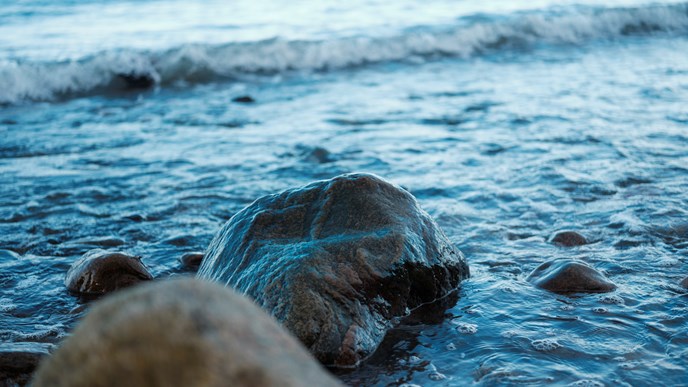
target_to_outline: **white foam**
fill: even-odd
[[[538,351],[547,352],[555,350],[563,346],[555,339],[547,338],[548,339],[532,340],[531,345]]]
[[[638,33],[686,33],[688,29],[688,3],[630,8],[572,8],[565,12],[530,11],[517,13],[505,18],[462,18],[453,26],[411,28],[396,36],[380,37],[352,37],[318,41],[301,41],[274,39],[255,42],[218,45],[188,44],[162,52],[127,50],[109,51],[76,61],[33,63],[6,60],[0,63],[0,104],[12,104],[24,101],[49,100],[66,95],[90,93],[122,86],[121,76],[142,76],[159,85],[204,82],[220,79],[229,79],[249,74],[276,74],[294,71],[305,72],[342,69],[374,63],[401,61],[421,62],[426,58],[445,56],[464,58],[503,48],[528,47],[539,44],[578,44],[597,39],[617,39],[626,35]]]

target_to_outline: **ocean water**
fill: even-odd
[[[186,272],[177,261],[185,251],[203,251],[217,229],[236,212],[262,195],[347,172],[372,172],[409,189],[467,257],[473,273],[444,308],[414,313],[392,330],[376,353],[356,370],[335,370],[340,379],[352,385],[669,385],[688,385],[688,292],[678,285],[688,274],[688,3],[669,1],[468,1],[355,0],[347,2],[206,1],[3,0],[0,9],[0,342],[59,343],[87,308],[88,301],[68,295],[62,280],[71,263],[91,248],[108,248],[138,254],[158,279]],[[619,287],[613,293],[560,296],[534,287],[524,279],[538,264],[554,258],[579,258],[606,274]],[[547,242],[553,233],[565,229],[579,230],[593,242],[580,248],[561,248]],[[239,104],[232,99],[248,95],[256,102]]]

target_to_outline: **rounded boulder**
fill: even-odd
[[[447,295],[469,274],[469,268],[463,256],[409,192],[374,175],[366,174],[348,174],[260,198],[231,218],[216,235],[208,248],[198,273],[199,277],[219,282],[250,296],[289,330],[325,365],[353,366],[372,353],[381,342],[394,317],[406,315],[412,309]]]
[[[139,257],[120,252],[113,252],[97,249],[88,252],[72,264],[65,278],[65,284],[68,290],[74,293],[90,295],[97,295],[107,293],[134,285],[143,281],[152,280],[152,276]]]
[[[569,293],[600,293],[613,291],[617,287],[602,274],[593,268],[583,262],[569,259],[556,259],[542,264],[538,267],[528,276],[527,280],[540,288],[556,293],[566,294]]]

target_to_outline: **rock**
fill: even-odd
[[[469,268],[464,258],[410,193],[371,174],[348,174],[260,198],[231,218],[215,236],[207,251],[198,273],[199,277],[220,282],[250,296],[303,342],[320,361],[327,365],[352,366],[372,353],[382,340],[394,317],[406,315],[409,310],[444,296],[457,287],[462,279],[469,276]]]
[[[191,253],[186,253],[182,255],[180,259],[180,263],[185,267],[191,269],[198,269],[204,257],[204,253],[200,252],[189,252]]]
[[[687,289],[688,289],[688,277],[687,277],[683,279],[680,283],[681,286]]]
[[[232,99],[233,102],[240,103],[248,104],[256,102],[254,101],[256,100],[252,97],[248,95],[244,95],[242,96],[236,97]]]
[[[527,280],[537,286],[552,292],[565,294],[568,293],[602,293],[612,291],[617,287],[599,272],[582,262],[568,259],[556,259],[544,263],[538,267],[528,276]]]
[[[39,364],[40,360],[48,355],[54,345],[46,343],[22,342],[16,343],[0,343],[0,381],[4,381],[9,385],[8,381],[13,381],[14,383],[22,385],[28,383],[30,376]]]
[[[153,278],[141,261],[139,257],[134,256],[119,252],[112,252],[96,249],[86,253],[79,260],[75,261],[67,273],[65,280],[66,287],[72,292],[84,294],[103,294],[133,285]]]
[[[95,304],[70,337],[65,340],[53,355],[40,365],[33,382],[35,387],[48,386],[120,386],[125,380],[128,387],[166,386],[340,386],[339,382],[326,372],[298,341],[292,337],[269,316],[249,300],[220,285],[189,278],[157,282],[116,293]]]
[[[559,231],[551,238],[551,242],[560,246],[569,247],[581,246],[588,244],[587,240],[584,236],[579,233],[575,231]]]
[[[322,147],[312,147],[302,146],[301,148],[300,146],[302,159],[307,162],[319,164],[323,164],[328,163],[335,161],[332,157],[331,153],[326,149]]]

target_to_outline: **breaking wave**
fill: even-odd
[[[59,97],[109,92],[134,88],[210,82],[215,80],[234,79],[249,75],[271,75],[292,72],[308,72],[344,69],[369,64],[411,60],[419,61],[440,57],[465,58],[501,50],[515,50],[533,48],[539,45],[576,45],[597,40],[613,40],[636,35],[682,35],[688,33],[688,3],[668,5],[656,5],[634,8],[572,8],[567,10],[522,12],[504,16],[476,15],[458,19],[454,25],[437,27],[414,27],[394,36],[380,37],[350,37],[317,41],[290,41],[279,38],[249,43],[231,43],[220,45],[189,44],[159,52],[153,51],[120,50],[104,52],[77,60],[57,62],[30,62],[18,60],[0,61],[0,104],[13,104],[29,101],[51,100]]]

